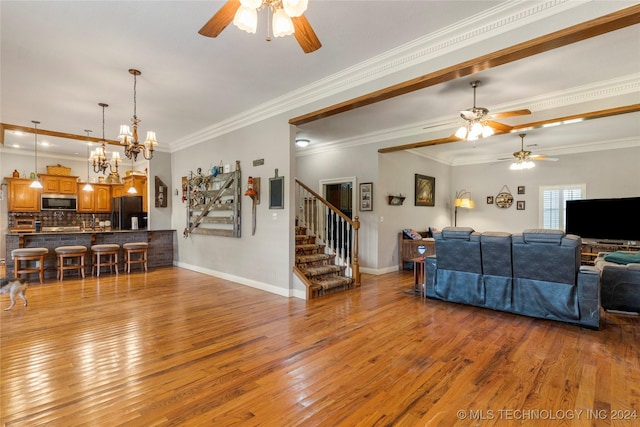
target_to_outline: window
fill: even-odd
[[[539,218],[541,219],[540,226],[545,229],[565,229],[565,207],[566,201],[586,198],[586,184],[576,184],[574,185],[540,186],[540,204],[541,210]]]

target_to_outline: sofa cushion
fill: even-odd
[[[634,263],[640,263],[640,251],[634,253],[621,251],[611,253],[604,255],[604,260],[606,261],[624,265]]]
[[[560,230],[542,229],[527,229],[522,232],[523,238],[526,243],[554,243],[560,245],[562,240],[565,235],[564,231]]]
[[[445,227],[442,231],[442,236],[446,239],[452,239],[467,240],[467,241],[471,240],[474,233],[474,229],[467,227]],[[479,234],[475,233],[476,240],[479,240]]]

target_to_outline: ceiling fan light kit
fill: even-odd
[[[232,21],[235,26],[244,31],[255,34],[257,29],[257,13],[265,9],[271,12],[271,21],[267,31],[266,41],[271,41],[271,28],[275,37],[283,37],[289,35],[294,35],[298,43],[306,54],[313,52],[322,46],[313,29],[303,14],[307,9],[309,0],[228,0],[198,32],[202,35],[208,37],[217,37]]]
[[[134,69],[129,69],[128,72],[134,76],[134,113],[132,119],[131,119],[133,131],[131,131],[128,125],[121,125],[119,138],[122,145],[125,145],[125,156],[130,159],[136,162],[138,154],[142,154],[146,160],[151,160],[153,156],[154,147],[158,142],[154,131],[148,131],[146,139],[143,144],[139,142],[138,135],[138,126],[141,121],[137,117],[137,100],[136,98],[137,94],[136,90],[137,80],[137,76],[141,75],[141,71]]]

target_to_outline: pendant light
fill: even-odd
[[[134,162],[132,157],[131,180],[131,181],[129,189],[128,188],[127,193],[131,195],[136,194],[137,194],[137,191],[135,187],[134,186]]]
[[[90,177],[89,179],[90,170],[89,166],[91,162],[91,161],[90,157],[87,163],[87,181],[85,186],[83,187],[83,191],[92,191],[94,190],[90,183]],[[87,155],[89,158],[90,150],[90,146],[88,142],[87,147]],[[86,129],[85,130],[86,134],[87,132],[87,136],[89,139],[89,134],[93,131]]]
[[[39,180],[37,169],[37,125],[41,123],[38,121],[31,121],[34,125],[35,145],[34,144],[35,164],[35,168],[34,179],[30,185],[31,188],[38,189],[42,189],[43,187]]]

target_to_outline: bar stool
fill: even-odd
[[[131,264],[142,264],[146,273],[147,269],[147,265],[148,243],[144,242],[132,242],[123,244],[124,255],[125,261],[125,268],[127,273],[130,273],[131,269]],[[131,256],[134,254],[140,254],[140,258],[135,259]]]
[[[118,274],[118,257],[120,246],[117,244],[97,244],[91,246],[92,258],[92,275],[96,271],[96,276],[99,277],[101,268],[108,266],[110,272],[113,272],[113,267],[115,267],[115,273]],[[103,257],[107,256],[105,261]]]
[[[19,278],[21,274],[39,273],[40,284],[42,284],[44,280],[44,258],[48,253],[48,248],[19,248],[11,251],[11,258],[15,261],[14,268],[14,277]],[[34,267],[29,267],[29,261],[34,261],[38,264]],[[20,263],[25,262],[24,266]]]
[[[87,249],[85,246],[62,246],[54,249],[57,255],[58,266],[57,264],[57,272],[58,280],[62,280],[64,277],[64,270],[78,270],[82,278],[85,278],[85,256]],[[66,259],[68,262],[64,263]]]

